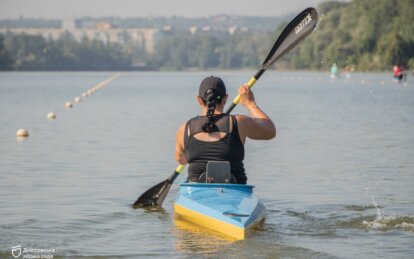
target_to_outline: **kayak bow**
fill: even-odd
[[[265,206],[253,194],[253,185],[227,184],[186,183],[182,183],[174,207],[175,213],[182,218],[189,221],[239,240],[245,239],[247,230],[255,226],[264,218]]]

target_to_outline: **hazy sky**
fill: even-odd
[[[168,16],[202,17],[225,13],[228,14],[258,16],[277,16],[293,12],[299,12],[303,9],[310,6],[315,6],[325,0],[217,0],[0,0],[0,19],[11,18],[17,18],[20,16],[34,18],[63,18],[87,16],[99,17],[106,16],[133,17]]]

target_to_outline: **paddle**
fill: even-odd
[[[273,63],[298,44],[302,40],[311,33],[316,26],[318,18],[318,14],[315,8],[307,8],[294,18],[285,28],[275,43],[259,70],[250,80],[247,84],[251,89],[254,84],[261,76]],[[174,181],[184,168],[186,165],[179,165],[169,178],[152,187],[140,196],[133,205],[134,208],[152,206],[161,206]],[[233,102],[226,112],[228,114],[233,110],[240,100],[239,94],[233,101]]]
[[[293,48],[313,31],[317,24],[318,18],[318,13],[316,9],[312,8],[307,8],[294,18],[285,28],[280,35],[266,58],[262,64],[261,68],[257,72],[250,80],[247,85],[251,88],[255,83],[270,66],[279,59],[286,53]],[[228,114],[233,110],[240,100],[240,95],[238,95],[233,101],[231,105],[226,112]]]
[[[171,187],[174,181],[181,172],[184,169],[185,165],[179,165],[176,169],[170,176],[170,177],[156,185],[151,188],[144,193],[134,202],[133,207],[136,208],[140,207],[157,206],[161,206]]]

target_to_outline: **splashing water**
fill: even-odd
[[[384,213],[380,206],[379,205],[376,201],[375,196],[370,192],[370,188],[368,186],[366,189],[368,195],[370,196],[372,203],[374,206],[376,210],[376,216],[377,214],[376,220],[380,220],[383,219],[384,215]],[[376,188],[380,188],[379,187],[384,179],[383,175],[376,183]]]
[[[369,195],[374,206],[376,210],[376,216],[377,214],[376,220],[380,220],[383,219],[384,212],[383,214],[383,212],[378,204],[375,199],[375,196],[370,193],[372,192],[370,192],[368,187],[366,188],[368,195]]]
[[[374,195],[370,192],[370,188],[367,186],[366,190],[371,199],[372,203],[376,210],[376,217],[372,220],[363,220],[362,223],[363,226],[369,229],[387,231],[397,229],[412,232],[414,232],[414,216],[385,216],[384,212],[381,207],[377,202]],[[383,179],[382,177],[376,184],[378,187]]]
[[[414,232],[414,217],[412,216],[384,216],[380,218],[376,218],[372,221],[368,221],[364,220],[362,223],[365,227],[369,229],[385,231],[396,230],[396,229],[401,230],[412,232]]]
[[[386,225],[385,226],[382,222],[384,218],[384,214],[377,202],[376,203],[375,197],[370,191],[369,187],[367,187],[366,190],[368,195],[370,196],[372,203],[374,206],[376,210],[376,218],[372,221],[367,221],[365,220],[361,223],[367,227],[373,229],[383,229]],[[378,181],[377,184],[378,186]]]

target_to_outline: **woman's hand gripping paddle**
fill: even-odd
[[[299,14],[287,25],[278,38],[272,48],[268,55],[262,64],[261,68],[257,72],[250,80],[247,85],[251,88],[255,83],[268,68],[290,50],[293,48],[311,33],[315,28],[317,24],[318,18],[318,11],[314,8],[307,8]],[[240,100],[240,95],[238,95],[233,101],[231,105],[226,112],[228,114],[233,110]]]
[[[294,18],[286,27],[276,41],[261,67],[256,74],[252,77],[247,85],[251,88],[266,70],[276,61],[294,47],[312,32],[317,25],[318,17],[318,13],[316,9],[312,8],[307,8]],[[149,189],[136,200],[133,205],[133,208],[155,206],[161,206],[171,187],[174,181],[184,168],[186,165],[179,165],[170,177]],[[234,99],[232,104],[226,112],[228,115],[240,101],[240,97],[239,95]]]

